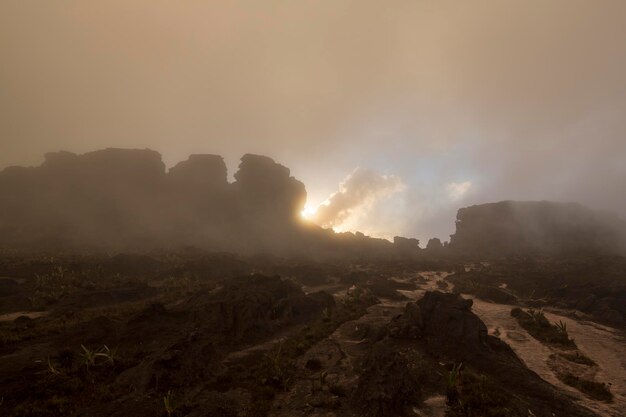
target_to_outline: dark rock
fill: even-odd
[[[404,415],[404,408],[415,401],[419,391],[419,384],[412,375],[406,358],[385,344],[377,343],[364,360],[353,400],[362,417],[379,417]]]
[[[424,294],[423,298],[414,303],[408,303],[403,314],[393,319],[390,325],[390,336],[398,338],[423,339],[438,354],[444,353],[452,357],[461,358],[472,355],[489,348],[487,328],[477,316],[471,312],[472,300],[464,299],[458,295],[447,293],[429,291]]]
[[[371,291],[374,296],[378,297],[385,298],[393,300],[404,300],[407,298],[395,289],[413,289],[416,287],[407,288],[403,285],[392,280],[384,278],[380,279],[376,279],[364,286]]]
[[[13,322],[16,328],[20,328],[21,329],[29,327],[32,327],[33,319],[27,316],[23,315],[21,315],[14,319]]]
[[[443,350],[463,354],[470,354],[487,348],[487,329],[485,325],[475,314],[471,312],[472,300],[465,299],[458,295],[439,292],[426,292],[422,299],[417,301],[424,325],[423,330],[429,344]],[[459,352],[459,346],[462,346],[462,351]]]
[[[328,299],[322,295],[306,296],[298,286],[293,282],[281,279],[277,276],[256,275],[234,278],[222,282],[222,288],[212,294],[200,293],[192,297],[180,306],[181,309],[193,311],[191,319],[198,321],[201,325],[221,334],[231,342],[238,340],[243,337],[249,338],[258,335],[268,334],[278,326],[288,323],[299,323],[321,315],[323,311],[329,304]]]
[[[247,214],[251,214],[254,218],[274,221],[287,219],[296,220],[304,208],[304,204],[306,200],[306,191],[303,183],[290,176],[290,170],[282,165],[275,163],[270,157],[250,154],[246,154],[241,159],[238,171],[235,175],[236,182],[233,184],[241,202],[241,209]]]
[[[410,238],[395,236],[393,240],[394,247],[396,251],[404,255],[413,255],[417,254],[420,250],[419,244],[419,240],[414,238]]]
[[[8,278],[0,278],[0,297],[3,297],[15,294],[19,291],[19,285],[15,280]]]
[[[427,250],[434,251],[439,251],[443,249],[443,246],[440,239],[438,238],[430,238],[428,242],[426,248]]]
[[[424,324],[420,308],[416,303],[408,303],[403,314],[394,318],[390,324],[390,331],[389,329],[390,336],[399,338],[412,339],[416,339],[421,337]]]
[[[460,252],[478,254],[485,256],[497,256],[519,254],[568,254],[591,253],[623,253],[626,249],[626,224],[616,216],[588,209],[578,204],[549,202],[547,201],[527,202],[503,201],[496,203],[477,205],[460,209],[457,214],[456,231],[451,237],[450,248]]]

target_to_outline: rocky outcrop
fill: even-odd
[[[429,291],[417,302],[407,304],[404,313],[393,320],[390,325],[390,335],[397,338],[412,339],[422,339],[437,352],[446,354],[461,359],[466,356],[470,356],[489,348],[487,329],[484,323],[471,311],[472,301],[455,294]]]
[[[239,170],[235,175],[236,180],[233,185],[240,201],[242,211],[254,219],[259,218],[273,222],[287,219],[296,220],[304,208],[306,200],[306,193],[304,184],[290,176],[290,170],[282,165],[276,163],[270,158],[265,156],[246,154],[241,159]]]
[[[439,238],[431,238],[428,242],[425,249],[425,255],[432,257],[439,257],[449,254],[445,249],[447,248],[448,242],[442,243]]]
[[[407,256],[414,256],[418,254],[420,250],[419,244],[419,240],[414,238],[409,238],[398,236],[393,237],[393,242],[395,251],[402,255]]]
[[[168,175],[170,179],[176,186],[200,188],[224,188],[228,186],[227,175],[227,167],[222,157],[218,155],[202,154],[196,154],[190,156],[188,160],[180,162],[169,170]]]
[[[457,252],[487,256],[492,255],[498,256],[517,254],[542,254],[555,255],[585,253],[624,253],[626,238],[626,223],[616,216],[588,209],[578,204],[549,202],[548,201],[528,202],[503,201],[496,203],[477,205],[460,209],[457,214],[456,231],[451,237],[450,248]]]
[[[92,249],[121,250],[192,245],[210,249],[255,252],[297,247],[299,232],[296,221],[306,198],[305,185],[290,176],[289,169],[264,156],[247,154],[243,157],[235,183],[228,183],[226,166],[221,156],[213,155],[193,155],[167,171],[159,153],[151,150],[116,149],[111,148],[81,155],[68,152],[48,153],[42,166],[32,168],[10,167],[0,173],[0,245],[33,249]]]

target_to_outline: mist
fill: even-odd
[[[344,228],[385,236],[441,237],[445,241],[454,230],[455,211],[462,206],[507,199],[572,201],[624,215],[626,172],[626,47],[626,4],[619,0],[528,2],[513,1],[455,2],[437,1],[380,3],[369,1],[301,2],[177,2],[139,0],[99,2],[60,1],[38,2],[2,2],[0,10],[0,166],[41,164],[43,153],[62,149],[80,153],[108,147],[149,148],[160,151],[168,168],[193,153],[221,154],[231,168],[245,152],[269,155],[284,164],[307,186],[308,206],[316,206],[327,200],[337,209]],[[348,177],[358,168],[392,177],[405,186],[384,198],[336,206]],[[325,225],[340,221],[329,215],[318,220]],[[378,195],[375,181],[364,195]]]
[[[273,417],[312,416],[412,417],[421,416],[509,416],[624,417],[626,399],[626,0],[105,0],[0,0],[0,411],[2,417],[97,416],[127,417],[238,416]]]

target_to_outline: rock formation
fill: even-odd
[[[616,253],[623,252],[625,248],[626,224],[616,216],[591,210],[575,203],[501,201],[503,202],[477,205],[460,209],[457,214],[456,231],[451,237],[450,248],[457,252],[496,256],[518,254],[545,254],[552,255],[596,252],[605,253]]]
[[[222,158],[216,155],[194,155],[167,171],[160,155],[152,150],[107,149],[79,155],[68,152],[48,153],[42,166],[32,168],[10,167],[0,172],[0,245],[41,249],[143,249],[189,245],[222,250],[270,251],[278,246],[289,247],[299,232],[296,219],[304,204],[306,196],[304,185],[290,176],[287,168],[264,156],[248,155],[243,156],[234,184],[228,183],[226,167]]]
[[[429,291],[424,294],[423,298],[414,303],[408,303],[403,314],[395,318],[390,324],[390,335],[397,338],[410,339],[423,339],[435,350],[442,353],[457,355],[473,355],[488,348],[486,325],[470,310],[473,303],[472,299],[465,299],[456,294]],[[463,346],[463,350],[459,352],[458,345]]]
[[[159,153],[151,150],[117,149],[110,148],[80,155],[68,152],[46,153],[44,163],[38,167],[9,167],[0,172],[0,247],[33,250],[110,251],[116,252],[158,249],[172,249],[192,246],[208,250],[247,253],[266,253],[315,257],[352,257],[385,258],[415,256],[419,250],[417,239],[396,238],[395,245],[386,240],[367,237],[361,233],[336,233],[301,221],[300,215],[306,200],[305,185],[290,175],[290,170],[265,156],[249,154],[243,155],[233,183],[227,181],[227,167],[220,155],[194,155],[167,170]]]

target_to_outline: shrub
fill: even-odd
[[[614,398],[608,387],[605,383],[603,383],[588,380],[575,376],[570,373],[561,374],[557,373],[557,377],[564,383],[577,389],[591,398],[596,400],[610,402]]]

